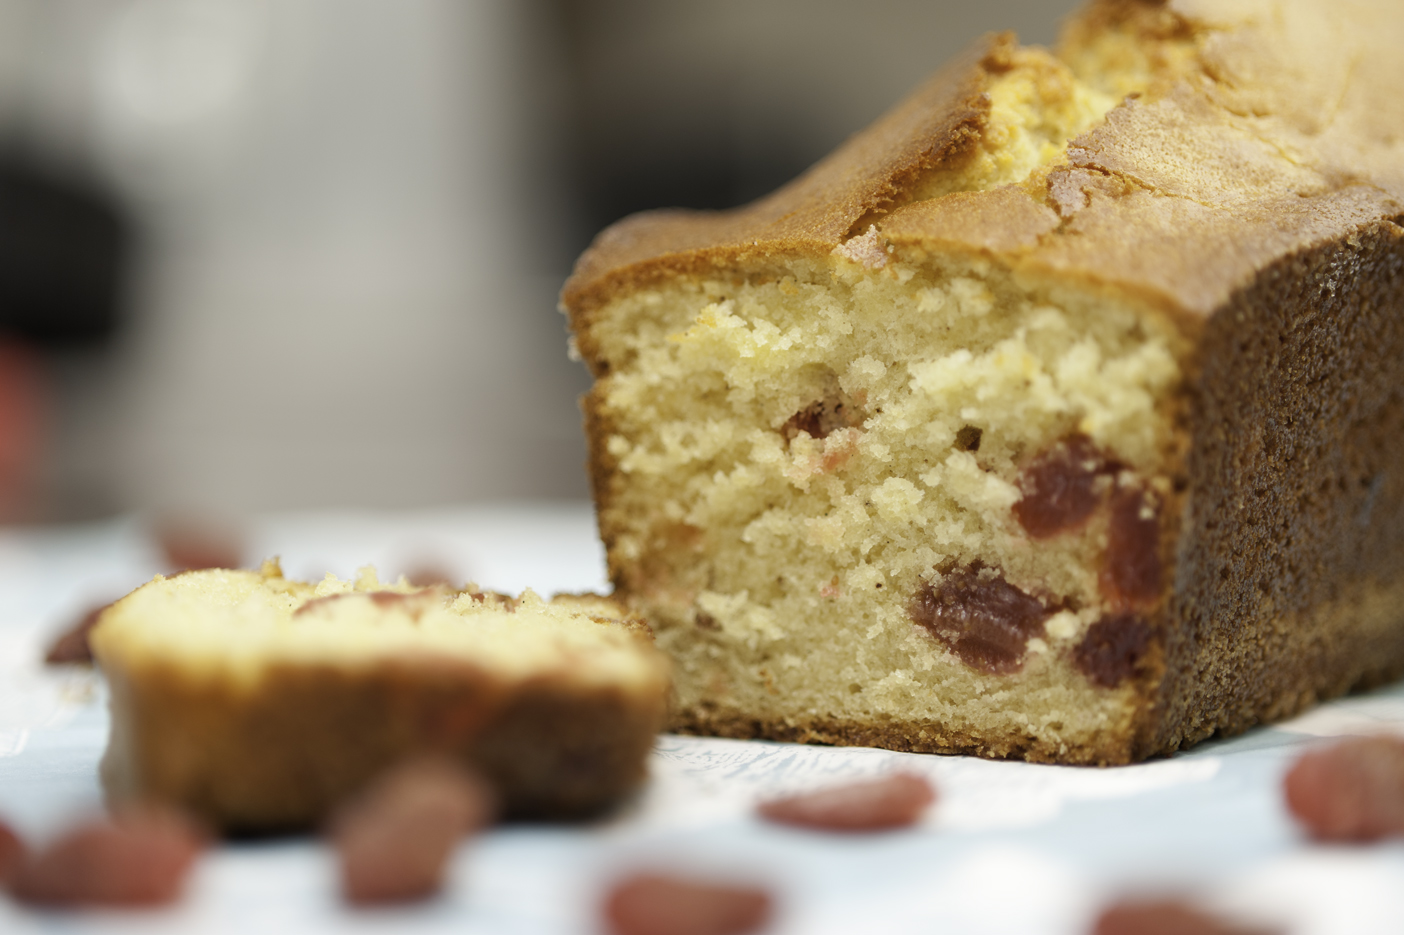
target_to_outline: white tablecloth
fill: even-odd
[[[338,902],[333,864],[317,840],[297,839],[224,844],[203,859],[181,906],[157,913],[35,913],[0,899],[0,932],[322,932],[599,933],[598,903],[609,881],[633,869],[665,869],[766,884],[779,895],[775,933],[1084,933],[1102,902],[1125,893],[1187,893],[1222,912],[1276,922],[1295,934],[1404,931],[1404,841],[1352,848],[1314,845],[1297,830],[1281,805],[1280,777],[1301,749],[1330,735],[1404,729],[1404,686],[1326,704],[1301,718],[1140,766],[1101,770],[820,747],[661,736],[646,790],[607,820],[579,826],[507,826],[462,846],[443,897],[410,908],[352,912]],[[107,718],[100,677],[85,671],[46,669],[38,662],[49,639],[87,606],[125,592],[160,569],[158,555],[143,523],[132,519],[79,528],[0,531],[0,816],[39,841],[101,805],[96,766],[106,740]],[[289,576],[349,575],[366,562],[392,572],[428,562],[497,590],[582,591],[604,588],[601,553],[587,504],[537,504],[405,514],[308,514],[265,518],[250,528],[252,556],[280,554]],[[758,797],[900,767],[932,776],[941,799],[920,828],[877,836],[837,837],[760,825],[750,813]]]

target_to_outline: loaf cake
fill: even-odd
[[[452,756],[476,768],[492,783],[509,816],[569,818],[599,810],[635,787],[645,777],[645,761],[665,712],[668,674],[645,626],[602,597],[563,596],[546,603],[528,590],[518,600],[479,591],[382,583],[366,568],[353,583],[330,576],[316,585],[285,580],[275,561],[256,571],[207,570],[156,578],[105,610],[90,639],[111,690],[112,732],[101,770],[109,798],[175,802],[227,832],[268,832],[309,828],[382,770],[412,755]]]
[[[598,520],[618,598],[647,619],[676,666],[673,730],[1097,765],[1129,762],[1296,712],[1319,700],[1404,672],[1404,85],[1404,6],[1384,0],[1103,0],[1072,18],[1055,54],[992,35],[792,183],[743,209],[714,213],[666,210],[630,217],[601,233],[562,292],[576,347],[596,379],[584,403]]]

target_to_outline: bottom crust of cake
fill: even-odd
[[[1122,736],[1109,735],[1104,743],[1075,746],[1024,735],[996,736],[984,733],[954,731],[936,723],[893,720],[866,722],[838,719],[759,719],[740,712],[709,706],[699,706],[673,713],[667,730],[680,734],[841,746],[877,747],[902,752],[936,754],[971,755],[994,759],[1017,759],[1029,762],[1103,766],[1122,765],[1141,759]]]

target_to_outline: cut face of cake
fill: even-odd
[[[509,815],[574,816],[599,810],[636,786],[645,776],[645,761],[664,714],[669,675],[645,628],[606,598],[564,595],[546,603],[529,591],[516,600],[488,593],[380,583],[368,568],[354,583],[330,577],[316,585],[284,580],[275,562],[258,572],[214,570],[159,577],[106,609],[92,636],[95,654],[111,685],[112,734],[103,765],[104,783],[112,799],[147,798],[178,803],[224,830],[264,832],[308,828],[383,770],[404,759],[425,753],[456,757],[491,780]]]
[[[725,213],[663,211],[629,218],[599,235],[562,294],[579,349],[597,379],[585,403],[599,521],[618,597],[648,620],[676,668],[675,730],[1087,763],[1123,763],[1294,712],[1318,699],[1404,672],[1404,116],[1403,9],[1392,3],[1106,2],[1094,4],[1069,24],[1057,56],[993,36],[795,182],[751,206]]]

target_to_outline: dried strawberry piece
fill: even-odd
[[[91,663],[93,658],[88,639],[90,632],[97,623],[102,612],[110,605],[102,604],[89,609],[51,644],[46,653],[45,662],[52,665],[79,663]]]
[[[340,861],[343,893],[348,901],[358,904],[406,901],[428,897],[439,890],[450,855],[461,838],[491,823],[496,812],[495,797],[485,782],[463,766],[446,759],[425,757],[404,763],[378,779],[365,792],[345,805],[333,820],[331,832]]]
[[[1144,619],[1134,613],[1116,613],[1103,616],[1093,624],[1073,652],[1074,663],[1093,683],[1105,688],[1114,688],[1140,668],[1154,641],[1154,630]]]
[[[907,827],[915,823],[936,798],[935,790],[925,778],[911,773],[898,772],[876,779],[841,785],[763,802],[758,808],[759,814],[769,821],[813,829],[848,832],[879,831]]]
[[[13,877],[26,858],[26,849],[23,841],[18,835],[7,823],[0,821],[0,886],[6,885]]]
[[[952,568],[944,572],[938,584],[922,583],[908,607],[910,617],[948,647],[969,667],[994,674],[1012,674],[1022,667],[1028,641],[1043,632],[1045,622],[1051,613],[1040,600],[1008,583],[997,569],[988,569],[978,561],[969,565]]]
[[[417,587],[429,587],[440,585],[450,588],[456,587],[456,576],[441,564],[431,562],[416,565],[404,573],[409,583]]]
[[[754,887],[731,886],[652,874],[638,874],[616,884],[607,896],[603,912],[613,935],[738,935],[755,931],[765,925],[772,913],[772,898],[766,890]]]
[[[213,569],[232,569],[242,567],[245,548],[241,532],[230,524],[213,519],[194,516],[169,516],[160,521],[155,530],[157,541],[167,565],[175,571]]]
[[[867,417],[861,406],[844,391],[834,375],[828,374],[825,380],[821,398],[812,402],[791,416],[780,429],[787,447],[802,432],[817,440],[826,438],[837,430],[847,428],[860,428]]]
[[[1159,502],[1150,490],[1136,486],[1120,486],[1111,497],[1107,550],[1099,583],[1103,595],[1116,607],[1122,609],[1153,606],[1160,597],[1164,570],[1160,554],[1160,539]]]
[[[1284,791],[1289,810],[1317,838],[1336,841],[1366,841],[1388,836],[1404,835],[1404,738],[1377,736],[1348,739],[1328,748],[1308,752],[1299,757],[1284,779]]]
[[[109,820],[97,820],[78,826],[20,865],[11,882],[11,893],[22,902],[53,906],[153,906],[171,903],[180,897],[187,875],[208,840],[200,828],[183,814],[159,805],[125,806]]]
[[[1097,483],[1099,476],[1114,470],[1114,466],[1087,436],[1079,434],[1064,440],[1036,456],[1022,471],[1018,481],[1023,497],[1013,505],[1013,514],[1025,531],[1034,539],[1044,539],[1080,528],[1091,516],[1104,497]]]
[[[1246,928],[1211,915],[1183,901],[1171,899],[1133,900],[1115,904],[1102,911],[1093,928],[1090,935],[1271,935],[1271,930],[1258,928]]]

